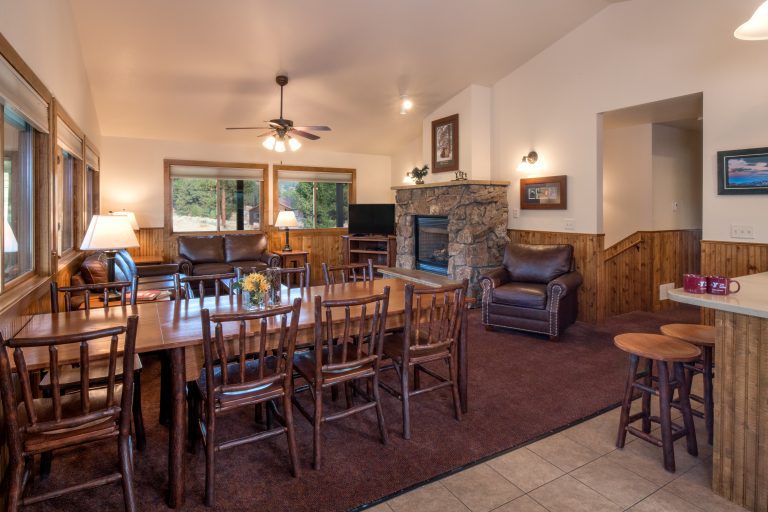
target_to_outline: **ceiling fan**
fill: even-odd
[[[320,138],[319,136],[308,132],[313,131],[331,131],[331,128],[327,126],[294,126],[293,121],[288,119],[283,119],[283,88],[288,82],[288,77],[284,75],[277,75],[276,82],[280,87],[280,117],[266,122],[269,126],[257,127],[228,127],[227,130],[269,130],[258,135],[258,137],[269,136],[261,143],[266,149],[278,152],[284,152],[287,144],[291,151],[296,151],[301,147],[301,143],[293,136],[303,137],[310,140],[316,140]]]

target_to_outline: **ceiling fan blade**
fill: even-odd
[[[284,126],[280,124],[273,121],[265,121],[267,124],[274,128],[283,128]]]
[[[331,128],[327,126],[297,126],[293,128],[295,129],[307,131],[331,131]]]
[[[300,136],[306,138],[310,140],[316,140],[320,138],[319,136],[293,128],[293,129],[289,130],[289,133]]]
[[[224,129],[229,130],[258,130],[260,129],[269,130],[272,128],[268,126],[262,126],[260,127],[228,127]]]
[[[260,138],[269,135],[273,135],[276,133],[272,130],[269,130],[269,131],[262,133],[256,136],[256,138]]]

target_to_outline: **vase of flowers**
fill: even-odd
[[[415,184],[419,185],[424,183],[423,179],[428,173],[429,168],[426,164],[420,169],[414,166],[413,170],[408,173],[408,176],[413,179]]]
[[[271,287],[268,278],[261,273],[255,272],[245,276],[237,282],[235,286],[242,291],[247,292],[247,305],[248,309],[253,310],[263,309]]]

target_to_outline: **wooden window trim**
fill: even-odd
[[[42,97],[44,101],[48,103],[50,109],[53,98],[52,94],[42,81],[32,70],[15,50],[7,39],[0,32],[0,53],[28,84]]]
[[[255,163],[209,161],[175,159],[164,159],[164,233],[167,240],[180,236],[199,236],[232,234],[265,233],[267,222],[266,215],[267,211],[266,204],[266,199],[268,164]],[[172,166],[221,167],[239,169],[258,169],[262,171],[261,202],[260,212],[261,228],[257,230],[223,231],[173,232],[171,176],[170,171]]]
[[[279,175],[281,171],[297,171],[327,173],[342,173],[351,175],[351,180],[349,192],[349,204],[356,204],[356,169],[352,168],[341,168],[287,165],[273,165],[271,178],[272,184],[272,225],[273,227],[279,212]],[[347,232],[347,228],[291,228],[298,232],[309,234],[333,234],[338,233],[342,234]]]

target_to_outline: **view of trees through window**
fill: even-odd
[[[280,209],[289,209],[295,211],[300,228],[325,228],[346,227],[348,222],[349,188],[349,183],[309,182],[279,180],[279,193]]]
[[[249,230],[261,229],[261,182],[256,180],[227,179],[188,177],[173,177],[171,182],[172,190],[173,232]]]

